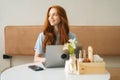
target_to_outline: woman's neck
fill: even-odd
[[[54,26],[54,30],[55,34],[59,34],[59,31],[58,26]]]

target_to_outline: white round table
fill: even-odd
[[[110,76],[109,72],[105,71],[107,72],[104,74],[86,74],[88,75],[84,74],[77,75],[73,74],[69,74],[65,73],[64,68],[46,68],[41,64],[43,63],[39,63],[39,62],[37,63],[33,63],[25,64],[13,67],[9,69],[8,69],[1,74],[1,78],[0,80],[110,80]],[[44,70],[40,71],[34,71],[28,68],[29,65],[36,65],[40,66],[44,68]]]

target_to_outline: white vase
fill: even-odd
[[[65,72],[68,73],[72,74],[76,74],[76,59],[75,55],[70,55],[69,60],[66,61],[65,66]]]

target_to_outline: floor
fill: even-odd
[[[106,67],[109,68],[120,68],[120,56],[102,56],[102,57],[104,60],[106,64]]]
[[[111,77],[110,80],[120,80],[120,68],[107,68],[107,69],[109,72]]]
[[[111,77],[110,80],[120,80],[120,56],[102,56],[106,64],[106,68],[110,74]]]

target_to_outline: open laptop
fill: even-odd
[[[64,67],[65,63],[65,60],[61,58],[61,56],[63,53],[63,45],[50,45],[46,47],[45,59],[46,57],[45,67],[50,68],[60,67]]]

